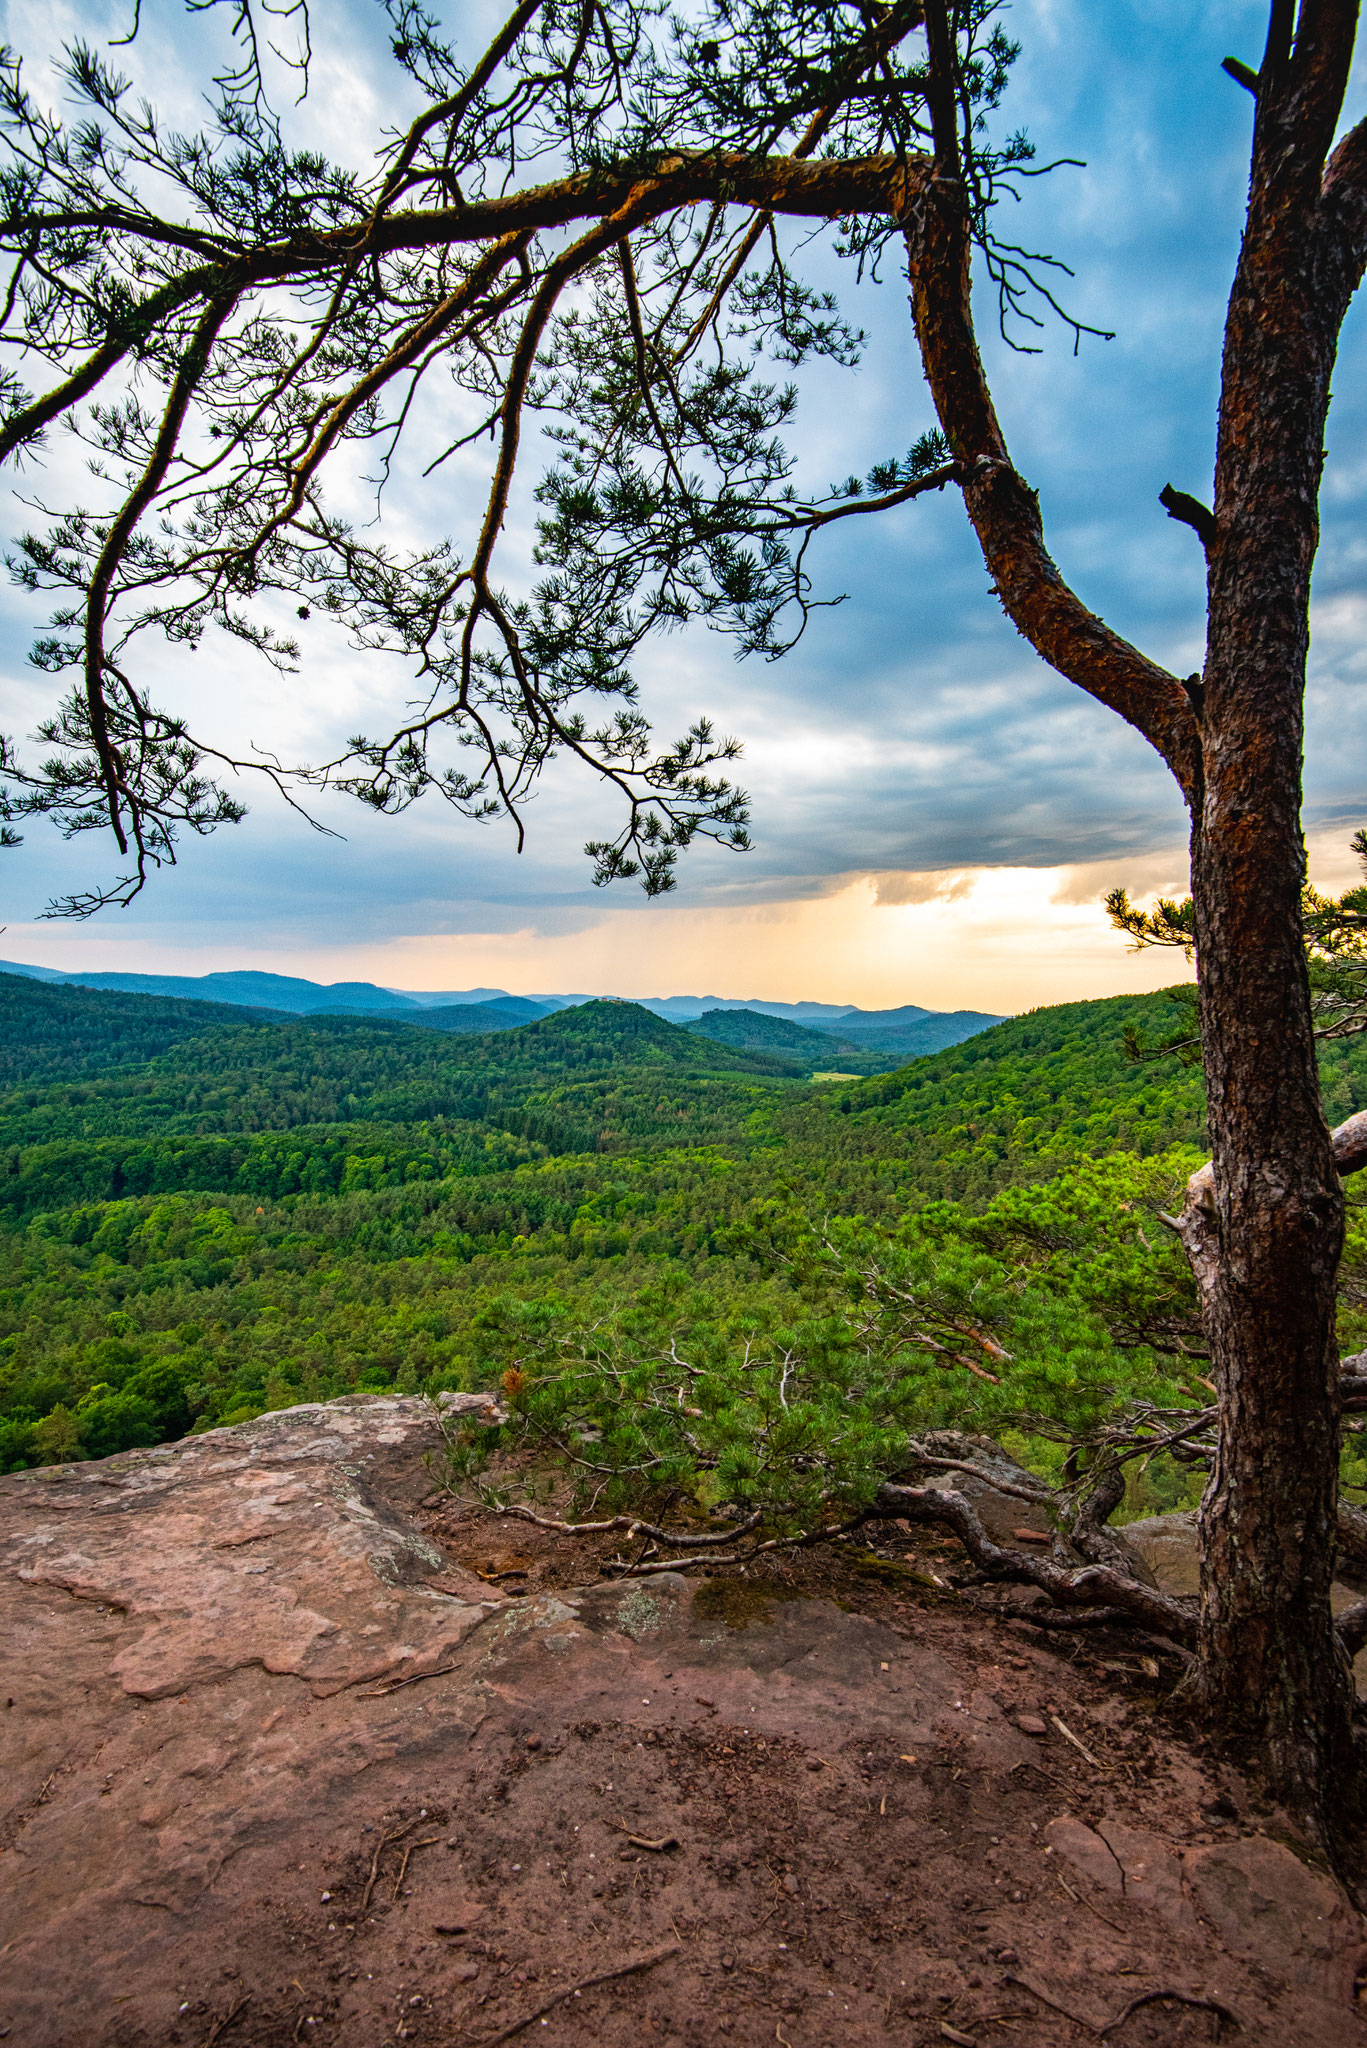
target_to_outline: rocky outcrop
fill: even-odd
[[[363,1397],[293,1410],[147,1452],[0,1479],[0,1802],[0,2035],[31,2048],[279,2048],[293,2042],[491,2042],[529,2014],[538,2039],[616,2048],[667,2035],[698,2048],[781,2039],[866,2048],[897,2038],[989,2038],[993,2014],[1009,2009],[1021,2048],[1054,2048],[1062,2005],[1098,2029],[1146,1986],[1219,1992],[1252,2046],[1351,2039],[1362,1926],[1336,1887],[1244,1820],[1202,1821],[1248,1803],[1115,1691],[1011,1622],[946,1602],[838,1586],[815,1552],[766,1579],[698,1581],[677,1573],[512,1599],[465,1566],[422,1505],[442,1472],[442,1417],[421,1399]]]
[[[304,1679],[316,1696],[433,1667],[448,1657],[490,1609],[489,1589],[453,1568],[405,1514],[435,1483],[429,1464],[443,1449],[437,1408],[404,1398],[360,1397],[294,1408],[153,1450],[21,1474],[5,1482],[8,1527],[0,1539],[0,1565],[33,1586],[57,1589],[126,1619],[133,1632],[108,1667],[125,1692],[147,1699],[165,1698],[248,1665]],[[490,1406],[481,1396],[445,1395],[445,1412]]]

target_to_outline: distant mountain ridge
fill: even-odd
[[[56,985],[237,1006],[302,1016],[366,1016],[461,1033],[515,1028],[600,999],[583,993],[521,996],[490,987],[456,991],[402,991],[358,980],[328,984],[256,970],[217,971],[198,977],[110,971],[66,971],[0,960],[0,972]],[[937,1012],[912,1004],[873,1012],[852,1005],[686,996],[638,999],[639,1007],[670,1023],[686,1025],[721,1043],[757,1051],[777,1051],[785,1036],[765,1033],[758,1020],[780,1020],[800,1033],[787,1046],[814,1049],[818,1038],[829,1038],[832,1057],[838,1045],[866,1056],[914,1055],[942,1049],[1003,1021],[1000,1015],[970,1011]],[[740,1016],[741,1023],[724,1028],[715,1020]]]
[[[305,979],[251,970],[219,971],[200,976],[172,976],[111,971],[60,971],[0,960],[0,971],[61,985],[86,987],[110,993],[143,994],[302,1014],[375,1014],[420,1021],[422,1011],[467,1005],[502,1014],[498,1020],[489,1019],[484,1029],[535,1021],[571,1004],[561,999],[536,1000],[493,989],[409,994],[361,981],[322,985]]]
[[[802,1001],[795,1003],[773,1002],[758,998],[735,999],[707,995],[699,997],[638,998],[640,1005],[675,1023],[689,1023],[708,1012],[743,1010],[785,1019],[801,1024],[815,1026],[825,1022],[835,1022],[855,1012],[855,1006]],[[538,999],[548,1001],[562,1000],[547,996]],[[932,1013],[918,1010],[918,1016]]]
[[[826,1059],[855,1052],[854,1041],[827,1028],[817,1029],[750,1009],[717,1010],[707,1011],[698,1019],[686,1023],[682,1028],[695,1035],[705,1037],[737,1049],[806,1053]]]

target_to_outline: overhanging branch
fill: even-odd
[[[1090,612],[1063,579],[1045,544],[1039,501],[1011,461],[979,355],[971,304],[971,232],[967,193],[960,178],[943,170],[913,193],[904,215],[915,324],[927,377],[946,439],[960,467],[965,503],[999,599],[1016,627],[1049,665],[1139,729],[1165,759],[1190,802],[1199,784],[1199,730],[1189,696],[1181,683]]]

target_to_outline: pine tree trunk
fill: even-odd
[[[1331,1839],[1331,1787],[1347,1787],[1351,1744],[1352,1679],[1335,1640],[1330,1609],[1337,1508],[1338,1368],[1334,1331],[1335,1281],[1343,1228],[1342,1195],[1319,1105],[1299,924],[1300,846],[1294,806],[1259,803],[1272,780],[1265,768],[1251,776],[1244,746],[1221,747],[1192,844],[1202,963],[1202,1015],[1216,1189],[1217,1256],[1203,1296],[1219,1402],[1218,1454],[1201,1511],[1203,1573],[1198,1689],[1208,1727],[1249,1745],[1273,1789],[1322,1842]],[[1263,731],[1273,753],[1295,750],[1298,720],[1283,698],[1281,730]]]
[[[1335,1550],[1339,1406],[1334,1290],[1343,1234],[1343,1195],[1320,1102],[1300,914],[1304,859],[1300,825],[1302,714],[1323,435],[1345,290],[1316,222],[1323,157],[1304,103],[1269,77],[1259,108],[1249,215],[1226,328],[1201,725],[1203,783],[1193,810],[1192,853],[1204,1055],[1216,1189],[1212,1256],[1200,1278],[1219,1400],[1218,1456],[1201,1510],[1203,1560],[1199,1690],[1209,1726],[1254,1748],[1272,1788],[1323,1842],[1331,1839],[1335,1780],[1346,1790],[1351,1747],[1352,1679],[1333,1632],[1329,1598]]]

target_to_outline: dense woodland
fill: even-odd
[[[358,1018],[309,1018],[52,986],[0,976],[0,1450],[6,1468],[105,1454],[353,1389],[421,1390],[534,1381],[553,1405],[562,1366],[591,1357],[616,1414],[623,1358],[648,1381],[653,1358],[792,1359],[847,1404],[878,1394],[851,1443],[865,1457],[880,1429],[953,1422],[1008,1432],[1044,1470],[1061,1459],[1063,1441],[1140,1401],[1177,1406],[1205,1400],[1203,1348],[1188,1265],[1160,1212],[1174,1209],[1204,1140],[1200,1070],[1127,1057],[1126,1033],[1160,1039],[1184,1012],[1162,995],[1039,1010],[877,1078],[812,1086],[771,1056],[673,1026],[630,1004],[595,1003],[487,1037]],[[1356,1039],[1324,1047],[1324,1093],[1334,1119],[1367,1105],[1367,1049]],[[1364,1342],[1367,1231],[1352,1229],[1344,1276],[1344,1341]],[[1161,1460],[1131,1478],[1131,1509],[1190,1498],[1192,1477]],[[1345,1476],[1367,1478],[1353,1449]]]

